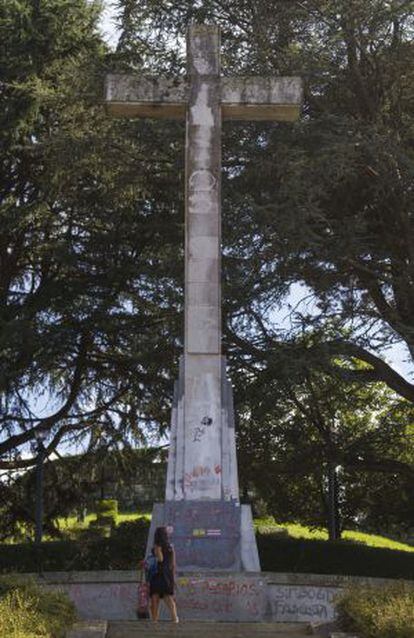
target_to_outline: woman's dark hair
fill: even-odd
[[[168,549],[170,545],[169,541],[168,532],[166,527],[157,527],[155,531],[154,538],[154,544],[159,546],[163,549]]]

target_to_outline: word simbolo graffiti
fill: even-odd
[[[315,601],[333,603],[338,591],[336,588],[319,587],[311,586],[282,586],[273,586],[273,598],[276,600],[288,601],[293,599],[311,601]]]

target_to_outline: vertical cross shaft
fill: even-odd
[[[184,475],[189,477],[205,472],[202,490],[196,490],[193,479],[189,490],[184,479],[183,497],[193,499],[218,499],[222,498],[221,473],[221,380],[222,372],[221,349],[221,293],[220,270],[221,236],[220,197],[221,149],[220,58],[220,37],[218,28],[195,25],[188,32],[188,63],[189,97],[187,113],[186,164],[186,258],[184,392]]]
[[[185,352],[189,354],[219,354],[221,338],[220,321],[220,220],[221,129],[219,33],[217,28],[194,26],[189,30],[188,39],[189,101],[187,113],[186,162],[186,297]]]
[[[302,96],[302,86],[299,78],[220,77],[220,36],[218,27],[193,25],[189,30],[187,43],[188,69],[187,78],[143,78],[132,75],[111,75],[107,77],[106,98],[108,111],[115,116],[169,118],[186,118],[187,127],[186,142],[185,354],[180,363],[180,375],[175,385],[165,503],[154,506],[147,552],[151,549],[155,528],[160,525],[172,525],[178,564],[188,570],[210,569],[260,571],[260,565],[253,528],[250,506],[239,504],[239,496],[232,388],[226,377],[224,359],[221,355],[221,283],[220,279],[221,229],[220,175],[221,169],[221,119],[293,121],[298,118]]]
[[[166,495],[166,501],[238,501],[238,488],[232,393],[225,371],[225,363],[221,355],[221,283],[220,279],[221,229],[220,173],[221,169],[221,119],[292,121],[298,119],[302,97],[302,84],[299,77],[220,77],[220,36],[218,27],[194,25],[189,30],[187,43],[188,73],[186,78],[144,78],[132,75],[111,75],[107,77],[106,100],[108,111],[115,116],[169,118],[186,118],[187,127],[186,146],[185,351],[180,366],[180,378],[176,385],[173,409]]]

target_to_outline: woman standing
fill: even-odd
[[[176,605],[174,597],[175,575],[175,554],[173,546],[170,544],[166,527],[158,527],[155,532],[154,537],[154,546],[152,552],[157,560],[157,569],[150,579],[151,620],[158,622],[159,612],[159,606],[160,598],[164,600],[170,612],[172,621],[178,624]]]

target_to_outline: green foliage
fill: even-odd
[[[113,516],[116,518],[118,514],[118,501],[115,499],[103,499],[98,501],[96,505],[96,512],[98,516]]]
[[[133,490],[137,483],[155,491],[155,496],[163,493],[166,468],[165,453],[157,448],[142,448],[138,449],[109,450],[102,449],[84,455],[66,456],[48,461],[44,467],[44,523],[46,538],[62,539],[76,536],[76,528],[80,531],[95,517],[89,514],[85,520],[85,510],[92,513],[95,509],[97,496],[108,492],[116,494],[124,509],[142,507],[142,493],[138,495]],[[26,536],[33,535],[36,474],[34,469],[18,475],[6,485],[3,481],[0,486],[0,500],[2,504],[0,522],[0,539],[5,540],[25,541]],[[118,514],[117,521],[122,520],[122,516]],[[76,513],[76,524],[72,519]]]
[[[264,519],[254,519],[254,528],[261,534],[267,533],[281,535],[295,539],[324,540],[328,540],[328,533],[326,529],[308,527],[299,523],[276,523],[273,517],[269,517]],[[374,547],[414,553],[414,547],[410,545],[381,536],[355,531],[345,530],[342,535],[343,540],[353,543],[359,543],[370,547]]]
[[[414,580],[414,554],[401,551],[368,547],[363,545],[343,541],[335,542],[318,540],[283,538],[279,534],[269,533],[264,534],[258,533],[257,539],[262,569],[266,571],[308,573],[352,575]]]
[[[104,536],[109,536],[112,528],[116,527],[118,516],[118,502],[114,499],[101,499],[96,505],[96,510],[97,516],[95,521],[91,521],[90,525],[97,533],[101,533]]]
[[[35,636],[40,636],[46,638],[64,638],[68,629],[74,622],[76,617],[74,604],[63,593],[46,591],[37,585],[34,581],[2,576],[0,580],[0,636],[6,638],[31,638]]]
[[[350,542],[333,543],[328,541],[286,537],[286,529],[281,527],[281,533],[275,532],[274,523],[267,522],[256,531],[262,569],[265,571],[354,575],[395,578],[414,579],[414,554],[402,551],[380,548],[374,548]],[[110,538],[87,539],[82,541],[48,542],[43,544],[41,550],[41,563],[44,571],[55,571],[129,569],[135,569],[145,553],[149,527],[149,520],[143,517],[134,521],[126,521],[113,530]],[[26,544],[19,545],[2,545],[0,555],[0,571],[34,572],[38,567],[39,559],[33,546]]]
[[[392,585],[377,587],[353,587],[339,597],[337,602],[338,618],[340,624],[343,629],[355,632],[362,638],[414,638],[414,587],[397,583]]]
[[[241,478],[247,493],[252,486],[278,520],[300,520],[321,527],[327,518],[326,467],[329,458],[339,462],[341,483],[340,506],[344,526],[362,520],[365,526],[391,532],[412,526],[413,454],[407,441],[412,421],[413,386],[386,364],[381,348],[399,340],[413,353],[413,309],[412,246],[413,110],[412,2],[328,0],[259,0],[193,3],[171,0],[168,12],[156,0],[118,2],[123,31],[118,51],[110,57],[97,33],[98,5],[86,0],[21,0],[0,5],[1,126],[0,221],[0,392],[2,439],[0,446],[1,466],[27,467],[35,462],[21,453],[38,427],[50,433],[50,453],[66,437],[86,439],[91,450],[122,448],[124,441],[145,442],[144,429],[164,430],[168,425],[172,383],[181,338],[183,226],[183,123],[108,120],[100,106],[103,76],[109,67],[176,74],[184,72],[183,48],[176,45],[192,20],[213,21],[222,26],[225,73],[304,75],[306,81],[304,119],[297,124],[229,123],[223,128],[223,244],[225,345],[236,385],[236,402],[240,415]],[[388,402],[382,411],[376,398],[356,392],[356,385],[336,387],[338,379],[359,385],[382,381],[408,402],[395,411]],[[62,479],[50,499],[49,520],[71,511],[84,486],[75,473],[69,494]],[[16,534],[16,522],[31,518],[19,495],[2,485],[3,522]],[[280,311],[293,283],[313,295],[312,306],[290,311],[289,329],[279,325]],[[47,391],[58,410],[47,418],[37,416],[30,400]],[[323,374],[307,385],[308,370]],[[380,409],[382,417],[374,425],[371,418]]]
[[[111,537],[103,538],[100,534],[94,537],[89,534],[76,541],[56,541],[43,543],[39,553],[34,545],[27,543],[23,544],[3,545],[0,554],[0,572],[9,572],[32,573],[37,571],[40,563],[44,571],[70,571],[77,570],[82,571],[106,569],[134,569],[139,561],[144,557],[150,524],[147,518],[143,517],[133,522],[122,523],[112,531]]]
[[[328,458],[339,462],[339,509],[344,527],[362,520],[364,527],[393,534],[413,528],[413,446],[408,430],[413,421],[414,386],[386,362],[386,348],[397,342],[406,349],[407,361],[414,362],[414,323],[412,182],[414,174],[413,135],[413,2],[328,0],[205,1],[203,6],[172,0],[167,13],[158,2],[119,0],[119,12],[123,30],[117,54],[124,65],[144,65],[156,73],[185,71],[184,49],[176,46],[191,21],[214,22],[221,26],[224,73],[301,75],[305,80],[304,118],[295,125],[228,123],[223,128],[223,242],[225,347],[231,363],[240,418],[241,478],[246,490],[268,501],[268,510],[280,520],[297,518],[312,525],[326,525],[328,514],[327,474]],[[381,401],[383,382],[404,401]],[[288,305],[291,289],[304,302],[291,309]],[[310,369],[316,375],[307,383]]]
[[[86,0],[21,0],[0,3],[0,63],[2,75],[0,134],[2,150],[0,169],[0,393],[3,432],[9,434],[0,444],[2,467],[29,467],[35,459],[21,458],[21,447],[32,440],[37,427],[49,434],[49,453],[68,435],[88,439],[90,450],[122,447],[123,440],[144,442],[142,419],[149,415],[153,424],[167,425],[172,373],[179,330],[181,268],[176,256],[181,229],[177,201],[171,202],[169,169],[175,175],[180,169],[180,145],[164,144],[164,125],[159,125],[159,143],[155,145],[156,129],[149,131],[146,123],[110,120],[101,108],[102,84],[107,65],[107,51],[98,32],[99,3]],[[47,392],[52,414],[39,416],[32,405]]]
[[[76,517],[69,517],[65,519],[59,519],[57,522],[58,527],[62,534],[62,537],[67,540],[76,540],[88,533],[91,524],[95,519],[95,515],[89,513],[81,523]],[[125,523],[130,523],[134,524],[137,520],[145,520],[150,522],[151,518],[151,514],[144,515],[133,513],[120,513],[118,516],[116,529]],[[115,533],[117,530],[111,530]],[[52,540],[46,538],[44,540]]]
[[[36,599],[24,596],[20,590],[13,590],[0,600],[0,636],[3,638],[50,638],[50,633],[48,633],[45,620],[39,612],[37,608]]]
[[[278,521],[296,521],[315,528],[328,527],[329,500],[328,495],[328,472],[330,463],[335,464],[341,529],[373,530],[397,538],[414,526],[414,512],[411,504],[414,475],[414,440],[411,435],[411,409],[407,402],[399,400],[381,384],[362,385],[357,383],[347,384],[312,367],[318,365],[302,357],[299,348],[294,353],[282,349],[268,367],[242,376],[241,383],[237,385],[236,403],[240,410],[238,440],[242,488],[252,492],[252,500],[263,499],[267,504],[267,510]],[[293,362],[288,360],[293,353]]]
[[[82,533],[82,538],[86,539],[109,538],[111,534],[113,519],[110,517],[105,517],[102,519],[96,519],[91,521],[87,530]]]

